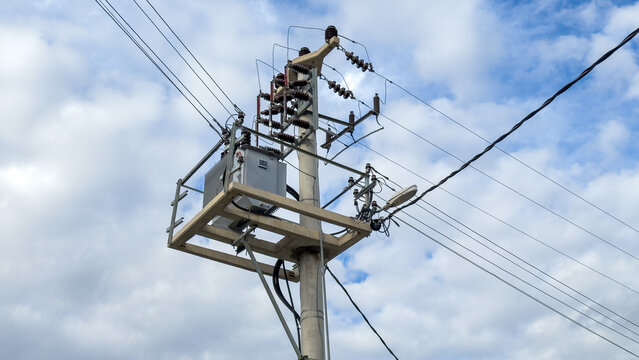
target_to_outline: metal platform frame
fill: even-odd
[[[170,234],[168,246],[171,248],[236,267],[256,272],[255,264],[249,259],[188,243],[196,235],[232,245],[243,235],[230,230],[208,225],[214,217],[220,216],[232,219],[244,219],[258,228],[283,236],[278,242],[272,242],[258,238],[253,235],[247,235],[246,240],[255,252],[277,259],[298,263],[296,248],[305,247],[320,247],[320,241],[323,241],[324,256],[327,261],[334,258],[363,238],[369,235],[371,231],[370,225],[362,221],[309,205],[233,181],[226,192],[221,192],[175,234]],[[346,233],[340,237],[308,229],[295,222],[275,217],[247,212],[239,209],[230,203],[237,195],[244,195],[302,215],[308,216],[323,222],[327,222],[346,229]],[[300,281],[295,271],[287,270],[286,274],[279,276],[295,282]],[[273,274],[273,266],[259,262],[262,273]]]

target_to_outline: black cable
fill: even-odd
[[[557,217],[567,222],[573,226],[627,255],[639,261],[639,257],[635,255],[606,239],[596,234],[546,206],[519,191],[480,169],[470,164],[469,167],[512,192],[516,194]],[[455,155],[417,133],[394,120],[383,114],[379,115],[390,121],[401,128],[443,152],[453,158],[463,163],[463,160]]]
[[[635,331],[622,324],[560,288],[516,262],[504,255],[498,252],[475,237],[462,230],[419,204],[415,204],[420,208],[439,220],[461,233],[495,254],[552,287],[591,310],[613,322],[626,330],[638,336],[639,334]],[[426,201],[422,200],[425,203],[447,217],[498,248],[504,252],[551,279],[579,295],[638,328],[638,325],[627,318],[617,313],[551,275],[547,272],[541,269],[493,241],[441,210]]]
[[[535,297],[506,280],[495,273],[489,270],[455,250],[417,228],[413,225],[399,218],[395,218],[421,234],[470,263],[514,289],[563,317],[580,327],[619,348],[635,357],[639,358],[639,356],[631,351],[616,343],[572,318]]]
[[[562,87],[562,88],[549,98],[539,107],[527,115],[510,129],[510,130],[499,137],[489,145],[481,152],[475,155],[456,170],[452,172],[437,183],[429,188],[417,197],[408,203],[394,210],[388,215],[391,217],[409,206],[413,205],[427,194],[439,187],[477,160],[489,151],[496,145],[518,129],[522,125],[555,100],[560,95],[566,91],[583,78],[597,66],[607,59],[615,52],[633,38],[639,33],[639,27],[633,31],[623,40],[616,46],[603,55],[591,65],[587,68],[575,79]]]
[[[514,230],[536,242],[586,268],[638,295],[639,295],[639,291],[615,279],[599,270],[596,269],[558,249],[536,237],[533,236],[483,209],[442,187],[440,187],[441,190],[460,201]],[[419,178],[433,185],[434,183],[420,174],[414,171],[394,160],[386,156],[362,143],[357,146],[361,146],[373,153]]]
[[[299,201],[300,197],[298,192],[293,188],[289,185],[287,183],[286,188],[286,192],[292,196],[295,200]]]
[[[525,162],[516,156],[498,146],[495,146],[496,149],[537,174],[551,182],[560,188],[564,190],[618,222],[636,232],[639,233],[639,229],[636,228],[604,209],[580,195],[566,186],[560,183],[556,180],[538,170]],[[437,108],[400,85],[388,78],[376,72],[375,74],[385,80],[384,84],[385,88],[385,97],[386,95],[386,84],[390,83],[436,112],[473,135],[487,143],[490,144],[490,141]]]
[[[217,130],[209,120],[185,93],[178,86],[169,76],[149,53],[133,36],[107,7],[101,1],[103,0],[94,0],[138,48],[156,67],[175,88],[192,106],[202,117],[213,130],[222,138],[222,134]],[[106,0],[109,5],[127,25],[138,37],[166,68],[184,88],[193,98],[211,117],[214,122],[221,128],[222,127],[213,116],[180,80],[139,35],[131,26],[107,0]]]
[[[233,102],[222,88],[218,84],[206,69],[200,62],[197,57],[193,54],[187,46],[177,34],[173,30],[171,26],[167,23],[163,17],[150,2],[149,0],[146,0],[147,2],[154,11],[175,37],[177,38],[180,43],[187,51],[193,58],[196,62],[213,82],[226,98],[234,107],[235,111],[242,112],[240,108]]]
[[[397,357],[389,347],[381,336],[377,331],[372,325],[364,314],[359,307],[352,298],[347,290],[326,264],[325,267],[326,269],[341,288],[344,292],[352,304],[355,308],[360,314],[371,329],[379,339],[392,356],[397,360],[399,359]]]
[[[290,303],[292,307],[292,310],[296,313],[295,305],[289,283],[288,277],[285,277],[285,281],[289,297]],[[301,341],[300,330],[301,332],[299,314],[297,319],[296,317],[296,322],[298,341],[298,345],[301,351]],[[282,263],[282,270],[283,268],[285,275],[287,271],[286,268],[284,260]]]
[[[547,296],[578,313],[587,318],[598,323],[602,326],[639,345],[639,341],[636,340],[626,335],[589,315],[573,306],[560,299],[508,270],[492,261],[480,254],[457,241],[439,231],[411,214],[405,213],[409,217],[430,229],[432,231],[440,235],[483,260],[500,270],[522,282]]]
[[[292,298],[290,290],[288,283],[288,278],[285,268],[284,273],[286,281],[287,287],[289,289],[290,303],[284,296],[281,290],[279,281],[279,277],[280,271],[284,263],[284,259],[278,259],[275,264],[272,276],[272,283],[274,290],[276,294],[280,300],[289,311],[293,314],[295,321],[297,329],[298,343],[301,347],[300,336],[300,329],[299,325],[300,319],[300,315],[296,311],[294,307]]]

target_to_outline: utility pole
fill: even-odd
[[[295,249],[299,256],[300,298],[301,309],[300,316],[301,338],[301,351],[303,356],[307,356],[309,360],[325,360],[323,337],[324,319],[324,312],[322,298],[319,293],[320,286],[324,285],[320,277],[323,271],[322,258],[319,247],[303,247]],[[306,47],[301,49],[298,57],[291,62],[311,67],[311,77],[312,109],[300,114],[300,118],[309,122],[312,126],[307,130],[309,134],[302,135],[303,141],[297,146],[301,149],[317,155],[316,130],[318,126],[318,102],[317,81],[324,57],[333,49],[339,45],[336,27],[330,26],[326,29],[325,36],[326,44],[312,54]],[[319,208],[320,204],[319,179],[318,172],[319,162],[317,158],[298,150],[299,170],[299,190],[300,202]],[[300,214],[300,225],[321,233],[321,222],[317,219]],[[303,79],[304,74],[298,74],[299,79]]]

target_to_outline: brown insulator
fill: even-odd
[[[329,88],[332,89],[333,89],[337,86],[338,86],[335,81],[328,81],[327,83]]]
[[[340,96],[344,96],[344,94],[345,94],[347,90],[345,88],[341,88],[341,86],[338,91],[338,93]]]
[[[350,60],[352,64],[355,64],[360,60],[358,56],[353,56]]]
[[[325,33],[325,41],[328,43],[330,39],[336,36],[338,36],[338,32],[335,26],[331,25],[330,25],[326,28]]]
[[[362,68],[364,66],[365,62],[363,59],[359,59],[361,60],[358,60],[357,65],[358,68]]]
[[[259,118],[258,121],[259,123],[276,129],[280,129],[282,128],[282,124],[281,123],[277,121],[271,120],[264,118]]]
[[[352,91],[348,90],[341,96],[345,99],[352,98],[353,98],[353,94]]]
[[[282,78],[283,79],[275,78],[273,79],[273,83],[279,87],[284,86],[285,84],[285,80]]]
[[[299,73],[305,74],[309,74],[310,73],[310,69],[307,67],[300,64],[296,64],[292,63],[288,65],[289,68]]]
[[[348,131],[352,134],[354,130],[355,115],[353,111],[352,110],[349,114],[349,129]]]
[[[353,57],[354,53],[353,55],[353,52],[345,52],[346,59],[349,60]]]
[[[294,81],[288,83],[289,87],[301,87],[305,86],[309,84],[309,81],[307,80],[298,80]]]
[[[295,137],[296,136],[281,132],[280,133],[276,133],[275,136],[279,139],[286,142],[293,143],[296,141]]]
[[[370,64],[369,63],[365,63],[361,69],[362,69],[362,72],[364,72],[368,70]]]
[[[281,151],[279,149],[267,146],[260,146],[260,148],[276,155],[279,156],[281,155]]]
[[[269,101],[270,101],[270,96],[272,96],[268,93],[260,92],[258,96],[263,99]]]
[[[286,108],[287,114],[291,114],[295,113],[296,110],[292,107],[288,107]]]
[[[370,163],[366,163],[365,167],[365,171],[368,172],[372,169],[372,167]]]
[[[288,96],[289,95],[295,98],[303,100],[307,100],[307,101],[311,99],[311,94],[307,92],[300,90],[292,90],[288,92]]]
[[[292,118],[290,122],[294,125],[304,129],[309,129],[311,126],[309,121],[298,118]]]
[[[309,48],[307,47],[303,47],[299,50],[298,55],[298,56],[302,56],[310,53],[311,52]]]

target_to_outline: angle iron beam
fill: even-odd
[[[256,136],[260,136],[274,142],[287,147],[292,148],[298,151],[308,155],[316,158],[324,162],[351,172],[360,175],[364,175],[365,173],[350,167],[337,162],[303,149],[274,137],[256,132],[256,130],[245,127],[241,127],[250,132]]]
[[[330,140],[325,143],[320,146],[325,149],[329,146],[335,141],[347,132],[354,129],[357,125],[372,115],[374,115],[374,112],[375,111],[371,110],[354,122],[352,125],[350,124],[336,135],[331,138],[331,140]]]

